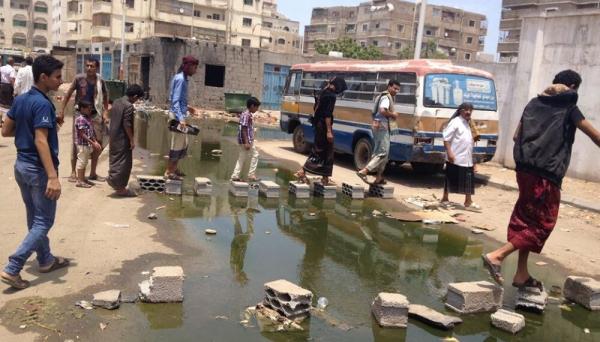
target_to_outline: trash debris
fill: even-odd
[[[205,234],[210,235],[216,235],[217,233],[217,231],[213,229],[205,229]]]
[[[101,331],[103,331],[107,328],[108,324],[109,323],[101,323],[103,322],[99,323],[99,324]]]
[[[25,324],[21,325],[20,324],[19,329],[26,329],[27,327],[27,325]]]
[[[483,230],[479,229],[473,229],[470,231],[474,234],[483,234],[484,232]]]
[[[280,332],[305,331],[299,324],[303,321],[305,317],[302,317],[295,320],[292,320],[283,316],[276,311],[266,307],[259,303],[256,307],[255,313],[256,319],[259,325],[261,332]]]
[[[220,320],[228,320],[230,319],[226,316],[222,315],[217,315],[219,316],[215,316],[215,319]]]
[[[313,217],[317,215],[315,214],[317,213],[311,212],[310,211],[309,216]]]
[[[372,216],[379,216],[383,215],[382,212],[381,212],[377,210],[373,210],[372,212]]]
[[[415,197],[410,197],[404,200],[405,202],[413,205],[419,208],[424,209],[437,209],[440,207],[440,203],[436,200],[430,200],[422,198],[422,197],[417,196]]]
[[[590,334],[590,330],[588,328],[584,328],[584,333],[586,334]]]
[[[161,210],[167,207],[165,206],[160,206],[154,209],[157,210],[155,211]]]
[[[158,218],[156,213],[150,213],[147,218],[151,220],[154,220]]]
[[[535,263],[537,266],[544,266],[548,265],[548,263],[541,261],[539,261]]]
[[[93,310],[94,308],[91,302],[83,300],[81,300],[76,302],[75,301],[75,305],[81,308],[88,310]]]
[[[317,308],[322,310],[326,308],[328,305],[328,299],[324,297],[320,297],[317,302]]]
[[[120,306],[121,292],[120,290],[109,290],[104,292],[95,293],[93,296],[92,304],[95,306],[104,308],[110,310],[116,309]]]
[[[114,228],[128,228],[131,226],[128,224],[122,224],[109,222],[105,222],[105,224]]]
[[[560,230],[563,232],[571,232],[571,229],[567,229],[561,228]]]
[[[142,271],[141,274],[144,275],[148,275],[151,273],[148,271]]]
[[[265,234],[270,235],[271,233],[271,231],[265,231]]]
[[[559,307],[561,310],[570,311],[568,312],[572,311],[572,308],[565,304],[561,304],[560,306],[559,304]]]
[[[492,231],[496,230],[496,228],[486,224],[476,224],[472,225],[472,228],[488,231]]]
[[[429,224],[427,225],[437,224],[441,224],[442,222],[438,220],[425,219],[421,222],[423,222],[423,224]]]
[[[218,155],[218,157],[222,156],[223,152],[223,151],[218,149],[214,149],[211,151],[211,155],[217,157]]]

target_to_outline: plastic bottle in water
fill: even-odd
[[[323,297],[320,297],[317,302],[317,308],[320,309],[324,309],[328,306],[328,302],[327,298]]]

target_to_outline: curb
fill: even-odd
[[[561,198],[561,203],[570,205],[574,207],[600,213],[600,204],[593,203],[589,201],[584,200],[568,195],[562,195]],[[475,174],[475,180],[480,183],[504,190],[518,191],[518,187],[512,182],[504,182],[496,181],[489,177],[481,174]]]

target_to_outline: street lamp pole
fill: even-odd
[[[125,69],[126,71],[125,64],[125,31],[126,9],[126,0],[122,0],[123,9],[122,12],[122,24],[121,41],[120,68],[120,72],[121,80],[125,80]]]
[[[416,40],[415,49],[414,59],[420,59],[421,57],[421,51],[423,35],[424,26],[427,4],[427,0],[421,0],[420,3],[420,10],[418,27]]]

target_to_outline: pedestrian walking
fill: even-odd
[[[171,144],[168,163],[164,176],[169,179],[181,180],[186,175],[178,169],[178,162],[187,156],[188,141],[187,133],[185,133],[187,125],[188,111],[193,115],[195,114],[194,108],[188,106],[188,78],[192,76],[196,73],[199,62],[194,56],[185,56],[177,73],[173,78],[171,82],[169,99],[170,103],[169,122],[170,127],[176,127],[171,133]]]
[[[106,133],[106,128],[109,121],[108,111],[109,101],[108,93],[105,82],[97,72],[100,65],[99,61],[89,56],[85,62],[85,72],[76,76],[65,96],[63,101],[61,110],[58,116],[58,122],[62,125],[64,121],[65,109],[74,91],[75,93],[75,103],[84,100],[93,104],[92,113],[92,121],[97,141],[101,144],[102,150],[92,152],[89,180],[103,182],[107,178],[97,175],[97,169],[98,159],[107,144]],[[69,179],[70,182],[77,182],[76,170],[77,150],[75,143],[75,129],[73,129],[73,141],[71,159],[71,175]],[[73,125],[77,115],[73,115]]]
[[[115,191],[115,195],[121,197],[132,197],[137,196],[133,192],[127,189],[131,172],[133,160],[133,151],[135,147],[134,132],[134,116],[135,110],[133,104],[144,96],[144,92],[141,86],[134,84],[127,88],[125,96],[113,102],[110,114],[111,119],[109,133],[110,138],[109,151],[109,172],[107,182]]]
[[[240,175],[246,160],[250,159],[250,162],[248,174],[248,181],[253,182],[260,181],[256,176],[259,154],[254,142],[254,135],[253,114],[258,110],[261,103],[257,98],[252,97],[247,100],[247,110],[240,115],[238,133],[238,138],[239,150],[238,159],[235,168],[231,177],[231,181],[241,181]]]
[[[17,289],[24,289],[31,285],[29,281],[22,279],[20,273],[27,259],[36,251],[40,273],[47,273],[68,266],[69,259],[52,255],[47,234],[54,224],[57,201],[61,194],[61,186],[58,176],[58,150],[57,119],[54,106],[47,95],[49,91],[56,91],[62,82],[61,75],[63,63],[49,55],[41,55],[35,59],[32,67],[35,85],[29,92],[17,98],[6,119],[2,131],[3,137],[14,136],[17,153],[14,169],[16,181],[19,187],[26,208],[28,233],[14,254],[10,255],[8,264],[0,275],[2,281]]]
[[[560,191],[561,184],[570,163],[571,153],[577,127],[584,132],[600,147],[600,134],[584,116],[577,106],[578,96],[577,92],[582,81],[581,76],[573,70],[565,70],[556,75],[552,85],[541,94],[531,100],[525,108],[519,125],[513,138],[515,142],[513,153],[516,165],[516,174],[519,190],[519,196],[508,225],[507,244],[487,254],[482,255],[483,263],[495,281],[502,285],[504,280],[501,271],[501,266],[506,257],[515,251],[519,252],[517,270],[513,278],[512,285],[518,288],[531,287],[543,288],[542,283],[529,274],[527,263],[529,254],[541,252],[557,221],[561,196]]]
[[[475,166],[473,160],[473,151],[475,139],[472,133],[472,122],[471,118],[473,110],[473,105],[469,103],[463,103],[458,108],[443,131],[444,145],[447,151],[446,166],[446,176],[443,196],[441,202],[444,203],[449,203],[449,193],[465,194],[464,208],[468,209],[479,210],[482,208],[471,200],[474,193],[474,178]]]
[[[394,99],[396,95],[400,90],[400,83],[396,80],[389,80],[387,90],[383,92],[377,97],[373,111],[373,117],[372,130],[374,145],[372,156],[366,167],[358,171],[357,174],[363,181],[369,184],[367,177],[368,174],[375,173],[376,177],[372,184],[386,184],[383,175],[389,159],[390,147],[391,124],[395,121],[398,115],[394,110]]]
[[[14,87],[16,76],[16,72],[14,68],[14,59],[11,57],[9,57],[6,64],[0,68],[0,105],[7,109],[11,108],[14,98]]]
[[[94,184],[85,178],[85,171],[89,160],[94,151],[101,150],[101,146],[96,139],[92,121],[92,103],[82,99],[78,104],[78,112],[75,121],[76,137],[75,141],[77,148],[77,161],[76,165],[77,179],[76,187],[83,188],[91,188]]]
[[[33,61],[33,57],[25,57],[25,66],[21,67],[17,73],[16,76],[14,88],[14,92],[15,96],[18,96],[28,92],[34,84],[33,77],[32,67]]]

